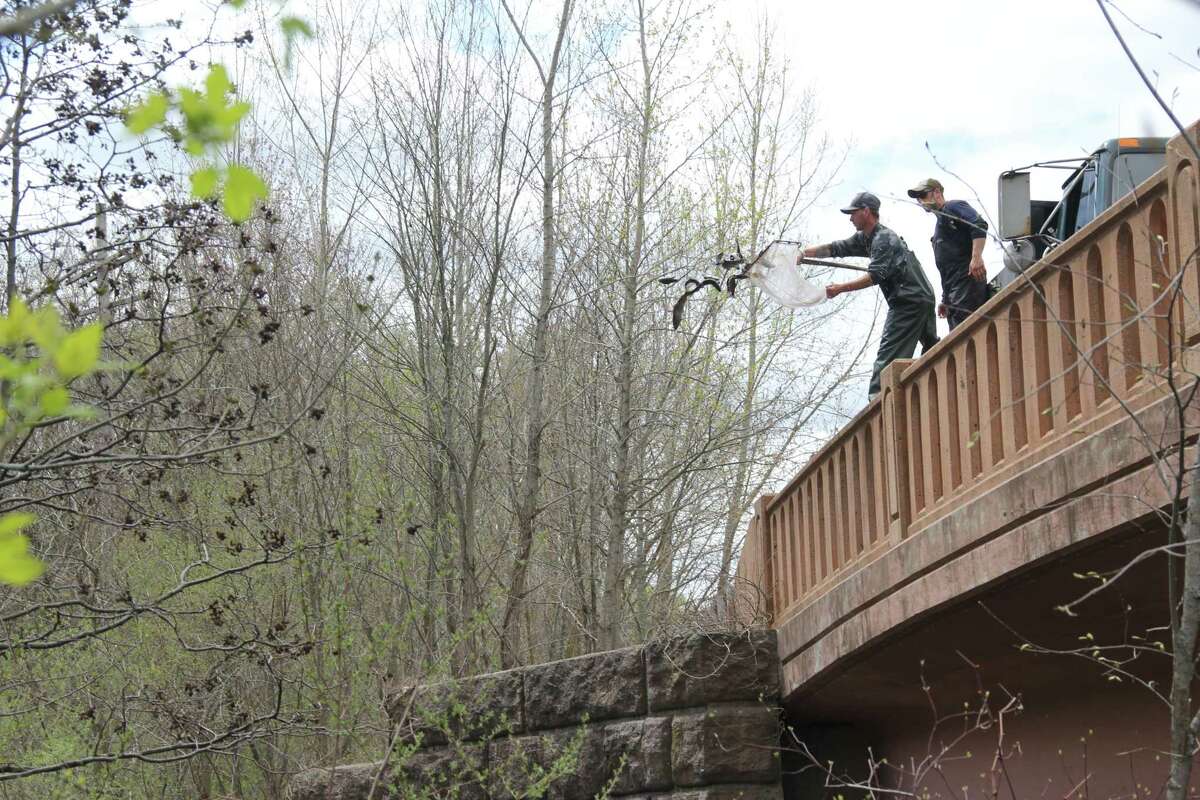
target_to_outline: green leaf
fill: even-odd
[[[135,135],[141,135],[165,120],[169,107],[169,99],[164,92],[154,92],[140,103],[131,108],[126,117],[126,128]]]
[[[13,512],[0,516],[0,539],[2,539],[18,534],[26,527],[34,522],[37,518],[32,513],[24,512]]]
[[[235,138],[240,121],[251,109],[250,104],[242,101],[227,102],[227,97],[235,89],[223,65],[212,65],[205,79],[204,93],[182,87],[178,91],[178,106],[187,133],[182,137],[184,149],[190,154],[200,156],[213,145],[231,141]]]
[[[28,547],[28,539],[22,535],[0,539],[0,583],[18,586],[26,585],[41,575],[44,570],[43,564],[36,558],[29,554]]]
[[[306,39],[311,39],[314,35],[314,31],[307,21],[298,17],[292,16],[284,17],[280,22],[280,26],[281,30],[289,42],[298,37],[302,37]]]
[[[220,178],[219,170],[210,167],[194,171],[191,176],[192,193],[196,198],[206,199],[214,195],[217,191]]]
[[[233,88],[227,72],[221,64],[211,66],[205,81],[207,100],[209,104],[219,104],[223,107],[225,97]]]
[[[76,330],[67,336],[54,354],[54,363],[58,373],[67,380],[87,373],[94,368],[99,358],[102,333],[101,325],[95,323]]]
[[[28,339],[25,330],[29,316],[28,306],[18,297],[12,299],[10,310],[8,316],[0,316],[0,345],[9,345],[20,344]]]
[[[191,130],[195,123],[200,122],[207,112],[207,106],[204,95],[192,89],[182,87],[179,91],[179,108]]]
[[[40,576],[44,570],[42,563],[30,554],[28,548],[28,539],[19,532],[35,520],[34,515],[22,512],[6,514],[0,518],[0,583],[20,586],[28,583]]]
[[[214,107],[214,119],[217,125],[215,133],[220,135],[222,139],[227,141],[232,139],[241,120],[250,110],[252,106],[247,102],[239,101],[226,105],[222,105]]]
[[[280,21],[280,27],[285,39],[284,60],[285,67],[290,70],[292,64],[292,60],[295,43],[298,38],[313,39],[314,31],[307,21],[295,16],[287,16]]]
[[[40,402],[42,412],[47,416],[57,416],[63,413],[67,409],[70,402],[69,394],[65,388],[60,386],[50,389],[42,395]]]
[[[236,222],[244,221],[249,218],[257,201],[267,197],[268,191],[266,184],[253,170],[237,165],[231,165],[228,169],[225,191],[224,208],[227,215]]]
[[[51,354],[58,349],[66,334],[56,310],[53,306],[44,305],[28,316],[25,325],[25,339],[32,339],[45,354]]]

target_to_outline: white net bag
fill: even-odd
[[[805,278],[796,262],[801,250],[801,245],[777,242],[771,245],[748,271],[748,278],[751,283],[781,305],[792,308],[815,306],[827,300],[824,287],[815,285]]]

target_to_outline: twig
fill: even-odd
[[[1159,93],[1128,46],[1125,40],[1117,28],[1114,21],[1105,6],[1106,0],[1096,0],[1098,6],[1118,42],[1141,78],[1156,101],[1164,111],[1177,129],[1197,160],[1200,161],[1200,149],[1189,135],[1186,129]]]

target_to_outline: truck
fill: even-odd
[[[999,235],[1004,243],[1004,268],[991,282],[997,290],[1017,279],[1022,272],[1156,172],[1163,166],[1168,139],[1156,137],[1112,138],[1084,157],[1042,161],[1001,173],[998,183]],[[1070,173],[1062,185],[1061,197],[1056,200],[1031,200],[1031,171],[1035,169],[1065,170]]]

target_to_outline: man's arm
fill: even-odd
[[[808,247],[802,250],[797,260],[797,264],[805,257],[822,258],[826,257],[863,256],[868,255],[860,233],[847,239]],[[826,298],[832,298],[841,293],[860,290],[874,285],[874,279],[869,273],[859,278],[843,284],[830,284],[826,286]]]
[[[826,296],[831,299],[842,293],[857,291],[863,289],[868,288],[874,285],[874,280],[870,274],[866,274],[852,281],[840,284],[830,284],[826,286]]]
[[[818,258],[831,257],[864,256],[869,255],[862,236],[858,233],[846,239],[808,247],[802,250],[797,259],[798,265],[801,258],[811,257]]]
[[[947,209],[952,215],[956,216],[969,226],[972,250],[968,268],[969,274],[972,278],[981,281],[986,281],[986,270],[982,257],[982,253],[986,242],[988,226],[987,222],[966,201],[953,201],[947,205]]]
[[[981,282],[986,281],[986,269],[983,261],[982,254],[986,241],[986,237],[972,238],[972,252],[969,267],[969,273],[971,277]]]

